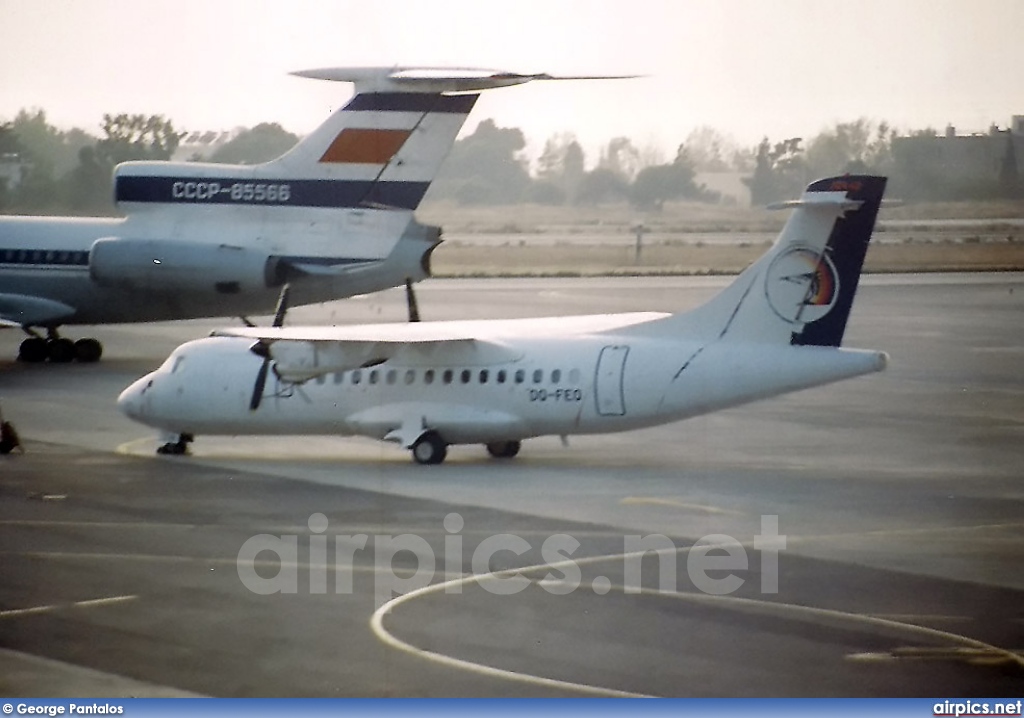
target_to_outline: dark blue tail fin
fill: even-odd
[[[887,182],[885,177],[851,175],[821,180],[809,186],[806,192],[846,192],[847,201],[860,203],[859,207],[836,220],[817,266],[814,279],[808,288],[805,303],[808,307],[823,305],[831,307],[823,315],[804,324],[801,331],[793,333],[791,343],[795,345],[840,346],[857,289],[865,257]]]

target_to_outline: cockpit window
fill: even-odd
[[[176,353],[172,353],[161,365],[158,369],[159,372],[174,373],[178,368],[185,357],[182,355]]]

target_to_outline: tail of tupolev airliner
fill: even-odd
[[[414,210],[419,204],[479,96],[475,93],[451,95],[442,92],[452,84],[395,83],[387,78],[392,71],[381,68],[342,68],[297,74],[315,78],[354,82],[356,94],[314,131],[280,158],[255,166],[197,163],[127,162],[118,167],[115,179],[115,199],[128,210],[156,205],[192,205],[272,208],[276,207],[338,209],[374,208]]]
[[[115,197],[126,211],[155,205],[256,206],[263,208],[284,207],[343,209],[363,208],[414,210],[420,203],[479,96],[480,91],[538,80],[579,79],[606,79],[581,77],[563,78],[546,75],[525,75],[491,70],[457,69],[360,67],[311,70],[293,73],[306,78],[352,83],[356,87],[354,97],[282,157],[254,166],[199,163],[128,162],[118,166],[115,177]]]

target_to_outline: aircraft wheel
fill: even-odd
[[[166,443],[157,448],[156,453],[160,455],[171,455],[178,456],[188,454],[188,445],[195,439],[191,433],[180,434],[177,441]]]
[[[168,442],[157,448],[156,453],[162,455],[184,455],[187,451],[187,445],[180,442]]]
[[[27,363],[37,363],[45,361],[47,357],[47,345],[44,339],[37,337],[29,337],[22,342],[19,349],[18,360]]]
[[[46,343],[46,347],[49,360],[54,363],[67,363],[72,361],[75,356],[75,345],[71,340],[63,338],[50,339]]]
[[[521,441],[502,441],[489,443],[485,445],[488,452],[491,457],[499,459],[506,459],[513,458],[519,453],[521,446]]]
[[[81,363],[93,363],[98,361],[102,355],[103,349],[102,344],[95,339],[89,338],[80,339],[74,343],[75,358]]]
[[[416,463],[423,465],[441,464],[447,456],[447,445],[437,432],[427,432],[416,441],[412,447],[412,456]]]

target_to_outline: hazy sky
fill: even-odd
[[[291,77],[289,71],[328,66],[404,64],[484,67],[529,72],[646,74],[644,79],[610,82],[536,84],[485,93],[467,126],[491,116],[501,126],[521,126],[536,148],[553,132],[574,131],[589,149],[617,135],[629,135],[637,145],[659,144],[669,152],[695,127],[709,124],[749,146],[761,138],[809,137],[832,123],[864,116],[906,128],[957,126],[962,131],[985,131],[992,121],[1006,127],[1012,114],[1024,114],[1024,0],[565,0],[467,1],[217,0],[161,2],[142,0],[0,0],[0,119],[11,119],[22,107],[40,107],[58,127],[78,126],[97,132],[103,112],[161,113],[188,130],[227,129],[275,120],[294,133],[307,133],[349,96],[351,86]]]

